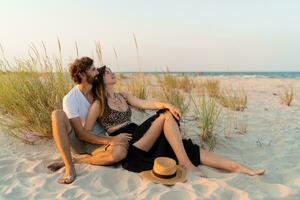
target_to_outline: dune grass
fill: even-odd
[[[157,75],[156,77],[159,84],[161,90],[158,97],[161,101],[170,103],[171,104],[175,106],[181,110],[182,114],[185,114],[187,111],[188,107],[190,103],[190,99],[185,96],[177,87],[178,87],[178,83],[176,80],[176,78],[171,75],[166,74],[168,75],[163,74],[165,75]]]
[[[127,88],[130,93],[137,97],[141,99],[147,99],[148,94],[147,91],[147,86],[146,88],[147,82],[144,73],[139,73],[139,74],[135,79],[135,77],[128,83]]]
[[[34,132],[40,136],[51,137],[51,121],[50,117],[53,110],[62,108],[62,99],[72,86],[72,82],[71,82],[68,74],[64,72],[62,65],[62,51],[60,41],[58,40],[59,55],[50,59],[45,46],[42,42],[43,49],[43,53],[39,52],[37,48],[33,45],[31,46],[28,58],[16,59],[12,62],[8,62],[3,54],[0,60],[1,65],[0,84],[0,109],[17,118],[15,127],[22,127]]]
[[[198,95],[201,96],[205,96],[206,94],[206,87],[204,83],[204,81],[198,80],[194,81],[194,83],[195,91],[198,97]]]
[[[182,91],[189,93],[187,92],[191,92],[194,87],[195,89],[196,84],[195,83],[192,79],[187,76],[182,76],[184,77],[180,77],[177,81],[178,85],[178,88],[184,90]]]
[[[215,131],[216,127],[221,111],[216,102],[214,98],[208,98],[208,100],[205,96],[202,96],[197,103],[193,97],[192,98],[192,99],[195,109],[194,108],[197,121],[199,124],[200,128],[201,146],[203,147],[208,146],[208,147],[210,151],[214,149],[216,144],[216,140]]]
[[[248,126],[247,121],[245,118],[245,115],[240,112],[238,112],[230,110],[226,110],[225,115],[222,116],[224,127],[224,134],[226,138],[231,138],[233,134],[233,133],[240,134],[246,134],[248,130]]]
[[[231,87],[227,87],[220,91],[217,97],[218,101],[222,106],[230,109],[236,111],[243,111],[246,107],[247,109],[247,95],[246,91],[242,88],[234,89]]]
[[[242,134],[246,134],[248,132],[248,128],[247,121],[243,119],[240,119],[240,121],[238,121],[237,132],[237,133]]]
[[[285,86],[284,89],[283,93],[280,97],[281,103],[282,104],[289,106],[290,106],[294,98],[294,91],[292,86]]]
[[[166,72],[166,73],[161,76],[157,76],[157,80],[159,80],[159,83],[163,84],[166,88],[179,88],[178,79],[173,75],[169,73],[169,71]]]
[[[208,93],[209,97],[213,97],[212,98],[218,97],[220,90],[220,81],[215,79],[208,79],[202,83],[204,84],[204,85],[206,89],[207,95]]]

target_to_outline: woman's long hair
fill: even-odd
[[[97,69],[99,73],[98,75],[98,79],[93,85],[93,91],[95,100],[99,100],[98,101],[100,105],[100,111],[99,118],[102,118],[107,115],[108,110],[108,106],[106,94],[104,83],[104,82],[103,78],[106,70],[106,66],[105,65],[102,67]]]

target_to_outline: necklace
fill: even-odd
[[[120,99],[116,93],[115,94],[114,92],[113,97],[109,97],[110,100],[113,104],[115,108],[112,108],[121,112],[125,112],[121,110],[125,110],[124,109],[122,105],[123,104],[121,99]]]
[[[110,97],[109,98],[114,104],[118,104],[119,100],[119,99],[116,94],[117,93],[113,93],[113,97],[108,96]]]

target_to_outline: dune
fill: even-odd
[[[95,166],[83,164],[76,165],[77,175],[76,181],[69,185],[61,185],[57,183],[57,179],[62,176],[64,168],[54,173],[48,173],[46,166],[60,157],[52,140],[41,139],[33,145],[27,144],[7,134],[5,129],[0,129],[0,199],[155,199],[223,199],[300,199],[300,122],[300,103],[299,99],[300,89],[300,80],[292,79],[223,77],[219,78],[222,84],[239,84],[247,90],[248,98],[248,105],[246,110],[239,113],[247,123],[247,134],[233,134],[225,138],[224,129],[227,125],[226,117],[221,121],[222,127],[218,129],[215,153],[255,168],[264,168],[267,172],[262,176],[253,177],[237,173],[231,173],[203,166],[199,166],[209,178],[201,178],[189,173],[185,183],[178,183],[173,186],[167,186],[150,182],[142,179],[138,174],[126,171],[119,166]],[[283,85],[293,84],[296,96],[291,107],[282,105],[278,96]],[[191,137],[194,141],[199,143],[199,128],[191,121],[187,120],[187,124],[183,125],[184,137]],[[140,122],[151,114],[135,112],[133,121]]]

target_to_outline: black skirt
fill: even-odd
[[[155,158],[163,156],[173,158],[178,164],[178,160],[174,152],[166,138],[163,132],[161,134],[151,149],[147,152],[136,147],[133,144],[141,138],[146,132],[150,127],[153,121],[158,118],[160,114],[165,112],[168,109],[163,109],[156,112],[156,114],[149,118],[140,125],[134,124],[136,123],[131,123],[124,127],[110,134],[112,137],[121,133],[132,133],[132,139],[129,144],[129,147],[127,156],[122,162],[122,167],[129,171],[135,172],[139,172],[147,170],[151,170],[153,166]],[[199,146],[191,141],[191,139],[182,139],[183,144],[186,152],[191,162],[196,166],[201,165]],[[178,120],[174,117],[174,118],[179,126]]]

